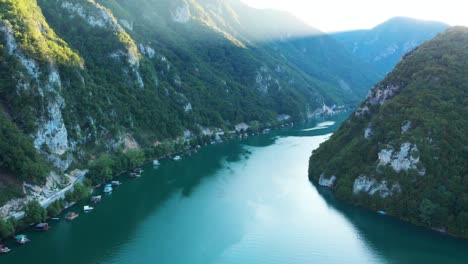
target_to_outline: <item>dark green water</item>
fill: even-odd
[[[316,125],[312,124],[304,127],[273,132],[269,135],[258,136],[242,141],[234,141],[207,147],[194,156],[178,161],[164,160],[158,170],[146,165],[142,178],[135,180],[120,178],[124,183],[87,214],[80,212],[80,217],[70,223],[63,221],[52,224],[52,229],[48,233],[27,232],[33,242],[21,247],[9,244],[13,249],[9,255],[0,256],[0,263],[65,263],[69,264],[88,263],[101,263],[105,264],[124,263],[196,264],[215,263],[251,264],[357,263],[468,263],[468,241],[454,239],[440,234],[406,224],[397,220],[337,202],[326,190],[318,190],[307,180],[307,163],[310,152],[330,135],[345,116],[334,117],[335,125],[303,131]],[[75,210],[80,210],[85,203],[81,203]]]

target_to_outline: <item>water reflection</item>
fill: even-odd
[[[465,240],[457,239],[405,223],[390,216],[383,216],[369,210],[362,208],[354,207],[337,200],[329,188],[325,188],[318,186],[317,190],[327,203],[331,207],[335,209],[351,222],[371,250],[391,263],[465,263],[466,259],[460,259],[460,256],[466,254],[468,249],[468,242]]]

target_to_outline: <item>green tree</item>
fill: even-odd
[[[60,214],[64,207],[64,203],[62,199],[61,199],[54,202],[48,207],[47,208],[47,213],[49,217],[55,217]]]
[[[37,200],[33,200],[26,204],[25,209],[25,219],[26,223],[39,223],[45,221],[47,217],[47,213],[46,209],[43,208]]]
[[[0,218],[0,237],[1,239],[6,238],[10,236],[14,233],[15,229],[11,222],[9,221],[5,221],[4,219]]]

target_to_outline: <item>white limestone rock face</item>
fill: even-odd
[[[72,161],[68,157],[63,160],[61,156],[70,149],[68,137],[68,132],[63,120],[62,111],[65,105],[65,101],[58,91],[60,90],[62,85],[59,73],[53,64],[49,64],[46,69],[40,69],[37,63],[32,59],[27,57],[21,50],[17,44],[11,26],[6,22],[0,24],[0,30],[3,31],[6,37],[6,46],[9,54],[17,58],[26,71],[21,76],[17,86],[18,89],[29,89],[29,80],[33,80],[37,85],[39,95],[43,97],[46,109],[42,115],[37,120],[37,130],[32,136],[35,148],[41,151],[44,144],[51,151],[47,155],[48,160],[57,168],[62,171],[66,170],[70,165]],[[48,74],[47,78],[43,79],[38,77]]]
[[[401,87],[397,85],[393,85],[389,84],[391,85],[382,85],[375,87],[371,90],[369,92],[366,100],[364,104],[358,108],[356,109],[355,114],[357,116],[361,116],[367,112],[369,111],[370,106],[377,105],[382,105],[389,100],[396,96],[399,91],[400,91]]]
[[[403,122],[402,126],[401,127],[401,134],[403,134],[409,131],[412,127],[412,122],[407,120],[408,121]]]
[[[180,6],[178,6],[173,10],[171,12],[171,17],[173,21],[178,23],[185,24],[189,22],[191,18],[191,15],[190,8],[187,2],[185,1],[183,1]]]
[[[68,134],[62,115],[62,110],[65,106],[65,102],[63,98],[55,89],[55,87],[61,87],[61,83],[59,74],[56,69],[52,69],[49,75],[49,79],[44,88],[45,91],[52,95],[47,97],[48,100],[47,113],[38,120],[38,129],[34,137],[34,144],[37,149],[41,149],[42,145],[45,143],[52,153],[52,154],[61,155],[69,150]]]
[[[235,126],[235,130],[238,131],[244,130],[244,131],[248,129],[250,127],[245,123],[240,123],[236,125]]]
[[[396,183],[389,187],[388,183],[384,180],[380,182],[376,180],[365,175],[361,175],[355,179],[353,187],[353,193],[356,194],[363,192],[372,195],[378,194],[381,198],[385,198],[393,195],[397,193],[401,192],[400,184]]]
[[[112,31],[117,34],[127,34],[124,29],[110,13],[100,5],[93,1],[88,1],[85,6],[79,3],[74,3],[67,1],[62,1],[61,7],[71,15],[74,16],[78,16],[84,19],[91,27],[104,28]],[[138,50],[135,43],[131,42],[127,47],[126,56],[129,64],[138,68],[140,59],[139,57]]]
[[[336,180],[337,179],[335,175],[333,175],[329,178],[326,178],[324,174],[322,173],[320,176],[318,184],[321,186],[332,188],[334,187]]]
[[[268,91],[271,85],[273,78],[270,73],[269,69],[265,66],[262,66],[257,72],[257,74],[255,80],[256,85],[257,89],[263,93],[268,93]]]
[[[400,147],[400,151],[396,151],[390,146],[381,150],[378,154],[378,164],[384,166],[391,166],[396,172],[407,171],[410,169],[416,169],[421,176],[425,176],[425,171],[424,166],[420,163],[419,156],[419,151],[416,145],[408,142],[404,142]]]
[[[279,115],[278,115],[276,119],[278,120],[276,121],[281,121],[279,122],[290,120],[291,118],[291,116],[286,114],[281,114]]]
[[[124,19],[120,19],[119,21],[122,26],[131,31],[133,30],[133,22],[130,22]]]
[[[149,58],[154,58],[156,54],[155,50],[148,45],[140,44],[138,46],[141,53]]]
[[[31,59],[26,57],[18,46],[15,38],[13,32],[11,25],[6,21],[2,21],[0,24],[0,30],[5,34],[6,42],[6,47],[8,51],[9,55],[15,56],[19,60],[21,64],[26,70],[27,72],[32,78],[37,79],[40,73],[39,67],[35,61]],[[22,86],[23,88],[29,88],[29,84]]]
[[[192,107],[191,103],[187,103],[184,107],[184,112],[187,113],[192,111]]]
[[[96,8],[92,9],[85,7],[78,3],[74,3],[67,1],[62,1],[61,7],[74,15],[76,15],[86,20],[90,26],[102,28],[107,27],[111,27],[115,29],[118,27],[113,18],[108,12],[99,5],[97,5],[91,1],[90,2]]]
[[[346,111],[346,107],[342,105],[336,105],[328,106],[327,104],[323,103],[324,104],[320,107],[319,107],[312,112],[308,111],[307,116],[310,118],[314,118],[324,116],[331,116],[336,115],[336,114],[341,112]]]
[[[367,139],[373,138],[371,137],[375,134],[374,133],[373,129],[370,123],[366,129],[365,128],[364,134],[364,138]]]

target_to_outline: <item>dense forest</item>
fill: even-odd
[[[408,53],[392,72],[372,89],[368,97],[331,138],[314,151],[310,159],[309,176],[314,183],[333,187],[337,197],[348,202],[378,210],[383,210],[390,214],[413,223],[445,231],[459,236],[468,237],[468,91],[468,28],[455,27],[447,30],[431,40]]]
[[[162,153],[174,150],[183,142],[221,131],[232,131],[237,124],[274,124],[280,116],[288,116],[292,121],[305,119],[324,105],[355,105],[377,79],[371,68],[353,57],[339,44],[331,38],[306,25],[289,14],[252,9],[237,1],[189,1],[147,0],[128,1],[48,0],[0,0],[0,143],[0,173],[8,178],[0,178],[0,205],[13,197],[19,197],[19,186],[23,181],[43,185],[51,169],[60,174],[75,168],[88,168],[104,153],[117,157],[122,156],[126,141],[131,140],[144,153],[161,144],[167,146]],[[254,29],[252,17],[258,17],[257,22],[280,18],[281,30],[277,31],[267,22]],[[217,16],[215,10],[224,10],[225,16]],[[257,39],[257,32],[264,32],[264,39]],[[297,41],[297,28],[301,34],[301,40]],[[155,156],[145,155],[146,160]]]

